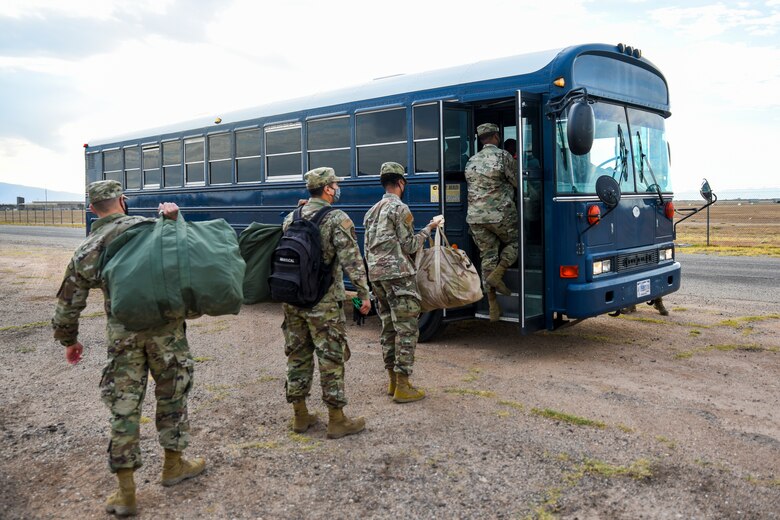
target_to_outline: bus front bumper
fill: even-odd
[[[645,271],[614,279],[608,279],[580,284],[569,284],[566,291],[566,309],[565,314],[570,318],[581,319],[615,311],[628,306],[649,301],[661,296],[674,292],[679,289],[681,268],[679,262],[675,262],[649,271]]]

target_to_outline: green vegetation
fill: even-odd
[[[499,399],[498,404],[505,406],[508,406],[516,409],[522,411],[525,409],[525,405],[521,403],[515,401],[505,400],[500,400]]]
[[[606,424],[602,422],[588,419],[545,408],[545,409],[532,408],[530,413],[544,417],[581,426],[590,426],[600,428],[605,428]]]
[[[447,388],[443,390],[446,393],[456,394],[463,395],[472,395],[474,396],[491,398],[496,397],[496,393],[489,391],[460,388]]]
[[[670,449],[675,449],[676,447],[676,443],[670,439],[662,435],[656,435],[655,438],[658,442],[662,443]]]
[[[201,356],[197,356],[199,357],[194,357],[193,360],[197,363],[203,363],[211,361],[215,360],[214,359],[213,357]]]

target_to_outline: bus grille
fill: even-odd
[[[624,272],[642,268],[648,265],[653,265],[658,263],[658,250],[656,249],[649,250],[631,253],[617,254],[617,272]]]

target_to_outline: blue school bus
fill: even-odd
[[[445,214],[447,238],[479,264],[479,254],[466,225],[467,188],[463,167],[478,149],[475,128],[486,121],[499,125],[504,143],[513,144],[518,158],[519,259],[504,279],[514,294],[500,297],[503,321],[517,322],[521,333],[555,328],[669,294],[680,287],[680,264],[675,261],[670,155],[664,120],[670,116],[669,92],[664,75],[635,48],[626,45],[587,44],[486,61],[430,72],[381,78],[360,86],[112,138],[92,141],[85,145],[86,180],[113,179],[124,184],[131,213],[153,216],[159,201],[175,201],[189,220],[224,218],[239,232],[252,222],[277,223],[307,194],[302,173],[316,167],[331,166],[344,179],[339,207],[351,216],[361,236],[364,213],[384,194],[378,178],[380,164],[390,160],[404,165],[408,174],[407,201],[420,227],[437,214]],[[489,318],[485,299],[471,306],[428,313],[420,317],[421,339],[426,340],[450,320]]]

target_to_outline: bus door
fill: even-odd
[[[544,262],[543,181],[540,101],[538,96],[524,95],[518,90],[516,102],[519,125],[517,136],[517,155],[520,178],[517,191],[518,209],[518,239],[519,245],[517,282],[519,287],[520,301],[519,324],[524,335],[544,328]]]
[[[441,116],[440,133],[442,174],[440,181],[440,188],[443,214],[445,218],[445,232],[451,244],[455,244],[473,260],[478,257],[478,252],[473,249],[466,220],[467,204],[467,186],[465,176],[465,166],[473,153],[473,111],[468,105],[451,102],[440,102],[442,106],[440,112]]]

